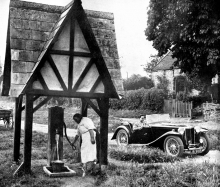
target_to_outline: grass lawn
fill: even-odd
[[[28,187],[32,186],[37,187],[61,187],[68,183],[74,186],[101,186],[106,187],[127,186],[137,187],[135,186],[164,187],[219,187],[220,183],[220,166],[207,163],[200,164],[194,163],[189,164],[180,162],[179,159],[174,159],[169,157],[160,150],[153,148],[141,148],[126,150],[120,150],[114,146],[109,146],[109,166],[106,172],[106,175],[93,177],[89,176],[82,178],[78,176],[71,178],[50,178],[43,172],[43,166],[45,166],[47,158],[47,135],[42,133],[33,132],[32,153],[32,174],[20,177],[13,177],[13,173],[17,169],[18,165],[14,164],[12,160],[13,148],[13,131],[0,126],[0,187]],[[142,111],[114,111],[110,110],[109,115],[109,132],[113,132],[120,122],[120,117],[137,117],[144,112]],[[220,150],[220,129],[218,124],[210,122],[200,124],[210,129],[208,135],[212,143],[212,149],[216,150]],[[66,165],[74,167],[74,158],[72,149],[64,137],[64,157]],[[47,108],[43,108],[34,113],[34,123],[47,124],[48,120]],[[69,128],[75,128],[72,119],[72,115],[77,112],[80,112],[80,109],[74,108],[65,108],[65,122]],[[93,110],[89,110],[88,115],[94,121],[97,126],[99,126],[99,119],[97,115]],[[23,153],[23,144],[21,144],[21,153]],[[21,141],[23,143],[23,132],[22,130]],[[124,153],[124,158],[119,155],[123,155]]]

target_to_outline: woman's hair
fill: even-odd
[[[77,113],[73,115],[73,120],[75,118],[79,118],[81,120],[83,116],[81,114]]]

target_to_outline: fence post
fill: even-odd
[[[189,115],[191,119],[192,117],[192,102],[191,100],[189,110]]]
[[[175,107],[176,109],[175,104],[175,99],[173,99],[172,102],[172,117],[175,117]]]

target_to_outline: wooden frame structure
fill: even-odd
[[[114,83],[113,82],[101,50],[82,5],[80,0],[73,0],[70,4],[65,7],[59,17],[42,49],[35,65],[30,75],[20,93],[16,99],[15,106],[15,119],[14,142],[14,161],[18,161],[20,153],[21,118],[22,110],[25,110],[24,148],[24,160],[14,174],[31,173],[32,128],[33,124],[33,113],[46,103],[53,97],[58,97],[81,98],[82,104],[81,112],[83,116],[87,116],[87,111],[89,104],[100,117],[100,165],[107,165],[108,163],[107,155],[108,139],[108,122],[109,98],[119,98],[119,96]],[[41,96],[46,96],[46,98],[34,108],[33,102]],[[97,99],[98,107],[92,102],[92,99]],[[23,95],[25,98],[25,106],[22,106]],[[8,91],[8,86],[6,90],[2,90],[6,92]],[[5,75],[9,75],[7,71]]]

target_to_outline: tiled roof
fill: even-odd
[[[10,94],[17,95],[21,91],[29,77],[35,65],[41,58],[40,54],[49,46],[51,41],[59,28],[68,10],[68,8],[71,4],[65,7],[28,2],[16,0],[11,0],[10,7],[10,39],[11,61],[11,85]],[[123,91],[123,87],[120,69],[119,59],[118,55],[115,31],[114,22],[114,17],[112,13],[85,10],[88,19],[104,59],[112,80],[118,92]]]
[[[164,70],[169,70],[173,69],[173,65],[176,60],[175,58],[172,58],[172,53],[171,51],[167,53],[158,63],[153,69],[153,71]]]

